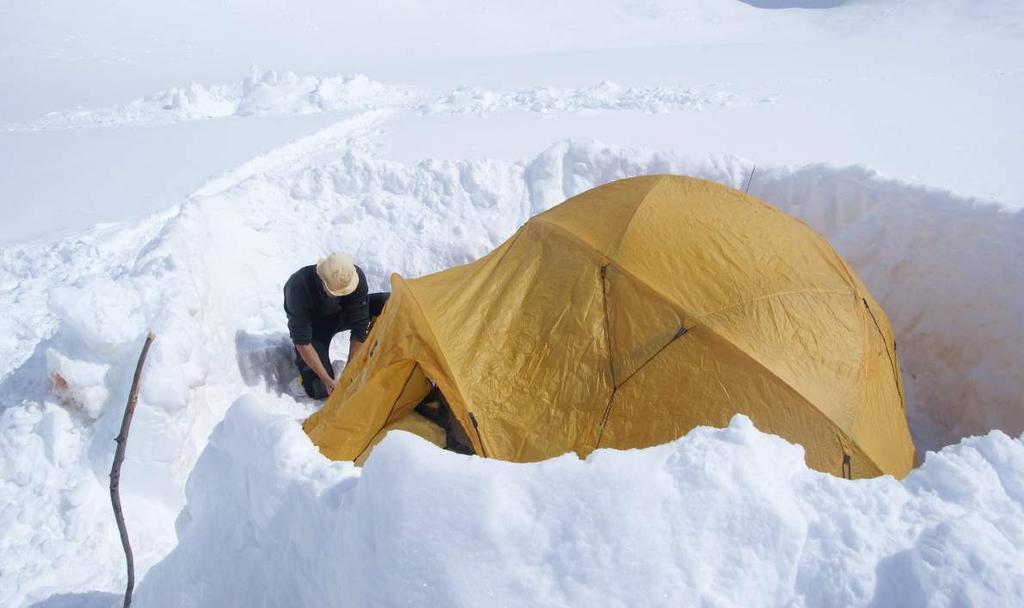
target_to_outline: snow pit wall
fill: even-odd
[[[965,437],[1000,429],[1015,436],[1024,431],[1024,375],[1020,344],[1024,336],[1024,317],[1020,313],[1020,303],[1024,301],[1024,266],[1014,262],[1024,256],[1024,214],[960,198],[947,192],[916,187],[881,178],[864,169],[817,166],[792,171],[762,170],[755,172],[749,192],[803,220],[825,236],[861,277],[888,315],[894,330],[906,389],[907,414],[918,451],[935,450]]]

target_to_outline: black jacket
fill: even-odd
[[[356,265],[359,282],[357,288],[348,296],[334,297],[326,293],[317,274],[315,264],[299,269],[289,278],[284,287],[284,308],[287,315],[289,333],[293,343],[298,345],[311,343],[315,333],[318,340],[328,340],[338,331],[351,330],[351,340],[365,341],[370,318],[368,303],[368,288],[364,272]]]

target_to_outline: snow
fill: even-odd
[[[42,131],[0,132],[0,188],[8,205],[16,205],[19,212],[0,224],[0,246],[32,239],[44,239],[51,242],[83,231],[98,223],[134,224],[157,212],[165,212],[225,169],[271,151],[298,137],[309,135],[344,117],[335,112],[303,115],[273,115],[202,122],[130,125],[109,129],[74,129]]]
[[[15,123],[2,127],[6,132],[119,126],[137,124],[158,124],[239,116],[294,113],[298,114],[372,108],[381,105],[402,105],[414,92],[404,87],[386,86],[359,74],[348,77],[300,77],[290,71],[280,75],[273,71],[254,68],[250,75],[237,84],[224,86],[205,86],[194,82],[185,87],[177,87],[106,109],[52,112],[37,120],[21,124]]]
[[[246,605],[341,606],[359,605],[714,606],[798,606],[1017,605],[1024,594],[1024,442],[996,432],[935,453],[902,483],[888,477],[850,483],[806,468],[802,448],[757,431],[748,419],[737,415],[726,429],[699,428],[673,443],[643,450],[599,450],[583,462],[571,454],[537,464],[517,465],[441,452],[414,434],[390,433],[362,468],[321,458],[280,403],[251,396],[240,397],[214,432],[188,483],[188,504],[178,521],[179,546],[145,578],[137,596],[147,606]],[[222,562],[232,562],[232,576],[223,576]]]
[[[0,605],[68,606],[117,604],[124,583],[123,558],[110,512],[106,478],[131,375],[146,331],[156,332],[120,483],[140,579],[138,605],[677,605],[692,596],[709,605],[1001,605],[1021,603],[1024,484],[1024,387],[1019,345],[1024,341],[1024,183],[1017,178],[1024,153],[1024,8],[1015,1],[849,0],[834,8],[761,10],[737,1],[442,3],[355,4],[265,0],[242,7],[218,3],[77,4],[62,0],[35,7],[18,3],[0,23],[0,88],[16,93],[0,97],[0,364]],[[372,289],[385,289],[390,272],[417,276],[478,258],[510,235],[526,218],[588,188],[622,177],[653,172],[686,173],[742,188],[802,219],[827,237],[864,279],[893,322],[904,373],[910,426],[926,463],[905,480],[842,481],[807,470],[799,448],[757,431],[740,417],[726,430],[700,429],[668,445],[518,466],[439,452],[411,436],[391,435],[362,469],[321,459],[296,423],[318,406],[298,393],[281,305],[281,286],[290,273],[334,248],[347,249],[366,271]],[[348,350],[342,337],[334,345],[335,360]]]
[[[107,364],[108,394],[123,396],[146,325],[158,334],[149,362],[123,480],[126,508],[135,541],[158,554],[138,561],[143,570],[175,542],[169,534],[175,514],[186,504],[181,490],[206,437],[236,395],[257,388],[309,413],[290,396],[284,317],[279,313],[281,284],[291,271],[340,243],[351,243],[374,289],[383,288],[389,271],[415,276],[474,259],[494,247],[528,217],[594,185],[629,175],[656,172],[688,173],[743,187],[754,167],[738,158],[711,156],[696,158],[589,143],[560,143],[525,163],[490,160],[400,163],[353,151],[348,142],[387,115],[374,114],[341,124],[242,167],[196,194],[175,214],[114,244],[91,232],[54,249],[43,243],[5,248],[5,269],[57,269],[73,278],[56,291],[44,277],[18,284],[7,295],[12,314],[4,320],[6,335],[31,336],[34,328],[51,327],[42,339],[17,341],[3,356],[16,371],[0,385],[3,402],[24,400],[4,413],[59,409],[45,373],[65,359],[88,370]],[[808,220],[834,242],[868,282],[893,319],[907,380],[908,408],[918,444],[932,448],[999,425],[1018,434],[1024,425],[1018,401],[1024,379],[1015,373],[1017,348],[1024,330],[1011,311],[1023,284],[1013,251],[1020,249],[1020,214],[972,204],[947,194],[883,180],[865,170],[816,167],[799,170],[760,167],[751,181],[751,191]],[[31,575],[42,564],[81,571],[77,552],[112,527],[107,513],[11,500],[6,516],[33,529],[56,514],[74,521],[84,518],[95,527],[52,534],[63,541],[49,554],[32,553],[38,537],[13,536],[5,572],[16,572],[27,598],[43,596],[52,583]],[[111,443],[120,420],[119,399],[91,402],[80,441],[67,449],[92,472],[85,480],[75,479],[76,467],[8,488],[8,496],[61,496],[84,484],[100,496]],[[2,452],[4,470],[22,461],[24,425]],[[952,239],[983,257],[959,257],[944,247],[920,256],[937,239]],[[90,569],[115,573],[120,554],[110,544]],[[970,307],[990,324],[964,324],[962,331],[949,326],[948,320]],[[70,374],[69,386],[86,395],[95,374]],[[993,294],[972,304],[973,293]],[[39,307],[17,306],[18,301],[42,303]],[[996,264],[986,271],[975,264]]]
[[[179,202],[219,173],[370,108],[393,111],[391,120],[380,123],[382,155],[399,160],[485,158],[526,159],[558,140],[588,138],[637,147],[693,154],[735,154],[761,165],[858,164],[905,182],[948,189],[959,195],[1014,208],[1024,208],[1024,181],[1016,179],[1018,159],[1024,156],[1024,121],[1017,120],[1024,64],[1018,43],[998,37],[943,39],[940,44],[910,36],[903,38],[837,38],[827,44],[804,40],[703,46],[697,45],[601,50],[470,60],[456,65],[430,64],[379,70],[383,75],[317,75],[268,70],[239,70],[212,84],[190,84],[188,79],[101,105],[15,120],[0,115],[0,190],[25,211],[0,227],[0,243],[83,230],[97,222],[134,222]],[[217,108],[166,99],[188,98],[186,91],[199,98],[217,97]]]

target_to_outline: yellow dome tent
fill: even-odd
[[[436,383],[478,454],[511,461],[534,461],[573,451],[583,457],[598,448],[637,448],[672,441],[698,425],[724,426],[736,412],[749,416],[757,427],[805,446],[807,463],[814,469],[847,476],[905,475],[913,466],[914,450],[906,422],[898,361],[888,320],[859,279],[827,242],[803,223],[743,193],[712,182],[677,176],[647,176],[618,181],[590,190],[530,219],[508,240],[481,260],[413,280],[392,275],[392,296],[357,359],[347,369],[326,405],[304,422],[304,429],[329,458],[361,461],[390,428],[405,428],[441,444],[445,433],[412,411]]]

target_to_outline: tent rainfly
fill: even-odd
[[[663,174],[621,180],[592,189],[530,219],[509,239],[480,260],[416,279],[391,276],[393,294],[355,362],[349,365],[326,405],[303,423],[307,433],[326,457],[361,462],[389,429],[406,429],[443,445],[444,432],[413,411],[436,384],[478,455],[513,461],[536,461],[573,451],[583,457],[598,448],[637,448],[672,441],[699,425],[724,426],[735,413],[746,414],[761,429],[803,446],[809,466],[838,476],[869,477],[887,473],[902,478],[913,466],[915,455],[906,420],[901,375],[889,320],[863,284],[828,243],[805,224],[742,192],[709,181]]]

